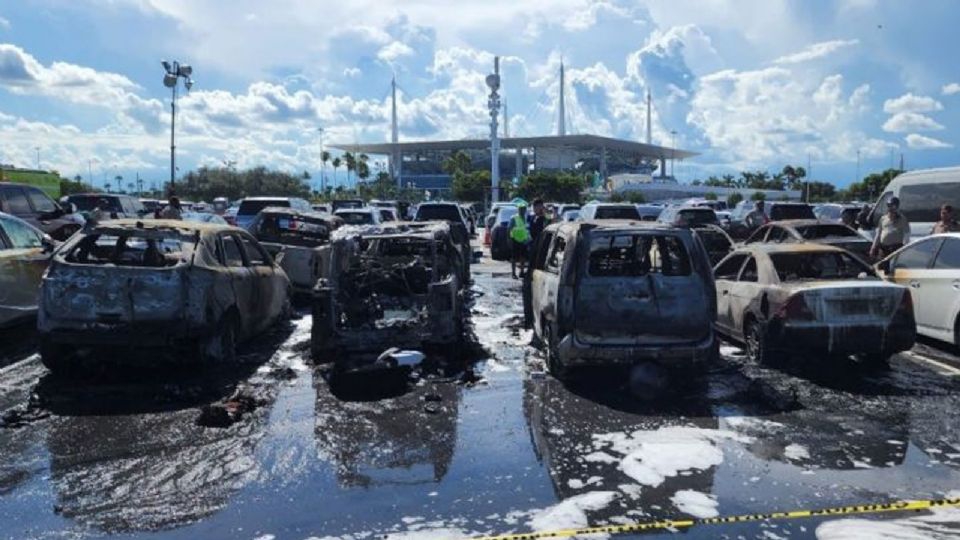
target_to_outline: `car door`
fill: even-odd
[[[565,251],[566,241],[562,235],[550,231],[542,233],[546,236],[540,242],[541,249],[535,262],[538,267],[532,275],[531,289],[534,300],[532,304],[535,308],[533,314],[534,325],[538,331],[544,329],[545,325],[557,321],[557,302],[560,271]]]
[[[272,324],[283,309],[287,298],[287,282],[282,271],[277,269],[270,254],[248,233],[239,233],[240,237],[258,290],[258,303],[256,315],[260,321],[259,330]]]
[[[717,294],[717,326],[725,333],[730,334],[734,331],[731,295],[734,291],[739,274],[748,256],[747,254],[734,254],[720,262],[714,271]]]
[[[935,258],[931,269],[924,271],[928,275],[922,282],[923,298],[932,298],[937,300],[923,306],[926,322],[930,329],[940,335],[939,339],[954,343],[956,339],[957,314],[960,309],[960,238],[946,237],[943,241]]]
[[[0,325],[8,317],[3,312],[16,317],[36,310],[40,283],[44,272],[49,262],[50,255],[44,248],[43,238],[37,231],[20,221],[8,218],[0,218]]]
[[[935,237],[920,240],[902,249],[890,259],[889,268],[890,279],[898,284],[910,287],[918,332],[932,336],[936,332],[935,311],[933,307],[941,300],[936,296],[935,273],[931,267],[942,242],[943,237]]]
[[[260,293],[256,276],[248,260],[238,232],[225,232],[220,234],[222,261],[230,275],[236,306],[238,310],[244,336],[248,336],[256,332],[260,323],[258,315],[260,299]]]
[[[762,226],[752,233],[743,243],[746,244],[756,243],[760,243],[764,242],[767,236],[771,229],[770,225]]]
[[[758,262],[755,256],[749,256],[738,275],[736,283],[731,288],[731,292],[729,296],[730,323],[731,333],[735,336],[742,338],[744,329],[744,319],[754,299],[758,296],[760,287],[759,282]]]

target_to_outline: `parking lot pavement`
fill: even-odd
[[[0,429],[0,538],[82,537],[231,538],[442,538],[676,518],[703,517],[941,496],[960,486],[960,380],[912,356],[935,356],[924,349],[895,357],[888,370],[861,370],[806,358],[777,370],[750,364],[736,346],[724,345],[721,359],[653,403],[633,395],[623,372],[586,371],[566,386],[544,373],[542,353],[530,346],[531,333],[521,327],[519,283],[509,277],[509,265],[485,260],[474,266],[470,331],[478,345],[450,358],[431,358],[411,371],[397,369],[342,378],[325,365],[312,366],[308,358],[311,319],[307,310],[245,348],[243,370],[68,381],[48,376],[35,355],[17,348],[18,362],[0,371],[0,402],[7,427]],[[831,518],[702,526],[688,530],[686,538],[854,538],[867,524],[877,537],[905,531],[918,537],[959,533],[949,510],[930,515],[866,516],[868,523]],[[203,415],[235,403],[247,404],[238,420],[210,428]]]

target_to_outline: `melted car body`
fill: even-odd
[[[251,223],[248,229],[274,257],[282,251],[283,256],[280,264],[290,280],[295,293],[309,294],[320,277],[320,272],[324,265],[322,259],[327,251],[320,249],[329,243],[331,233],[342,224],[342,220],[334,216],[312,212],[304,212],[289,208],[277,207],[268,207],[261,211]]]
[[[381,351],[387,347],[418,347],[455,345],[461,341],[464,314],[462,292],[463,261],[452,237],[450,226],[443,222],[429,222],[357,227],[346,226],[335,231],[329,244],[321,249],[327,252],[322,258],[325,266],[313,292],[313,320],[312,347],[315,359],[327,359],[336,351]]]
[[[153,347],[196,352],[202,358],[220,361],[234,359],[236,342],[261,332],[288,310],[290,283],[285,273],[249,233],[229,226],[162,220],[119,220],[87,227],[64,244],[54,256],[42,285],[38,325],[42,344],[41,357],[50,370],[71,369],[72,352],[82,346]]]

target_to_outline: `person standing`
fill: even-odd
[[[744,224],[752,231],[766,224],[770,221],[765,212],[765,204],[763,200],[757,200],[754,205],[754,209],[745,216],[744,220]]]
[[[536,245],[541,235],[547,224],[546,209],[542,199],[535,199],[533,202],[533,214],[529,220],[529,227],[531,239],[531,250]]]
[[[163,219],[182,220],[182,211],[179,199],[175,196],[170,196],[168,204],[160,213],[159,218]]]
[[[910,227],[908,220],[899,210],[900,202],[897,197],[892,197],[887,203],[887,212],[880,220],[870,252],[871,257],[875,259],[882,259],[897,250],[909,241]]]
[[[526,264],[528,245],[531,238],[528,228],[526,210],[527,208],[525,203],[519,203],[517,206],[518,210],[517,214],[512,217],[509,233],[512,248],[511,253],[511,274],[514,279],[519,279],[515,267],[520,266],[520,277],[524,276]]]
[[[953,232],[960,232],[960,224],[955,220],[953,207],[948,204],[941,205],[940,214],[940,220],[932,227],[930,234],[937,234]]]

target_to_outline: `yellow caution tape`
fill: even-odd
[[[470,540],[533,540],[545,538],[562,538],[592,534],[623,534],[662,529],[680,529],[703,525],[800,518],[822,517],[853,514],[864,514],[931,509],[931,508],[960,506],[960,498],[949,499],[900,501],[888,503],[866,504],[827,508],[812,510],[801,510],[709,518],[703,518],[659,521],[621,525],[611,525],[581,528],[475,537]]]

